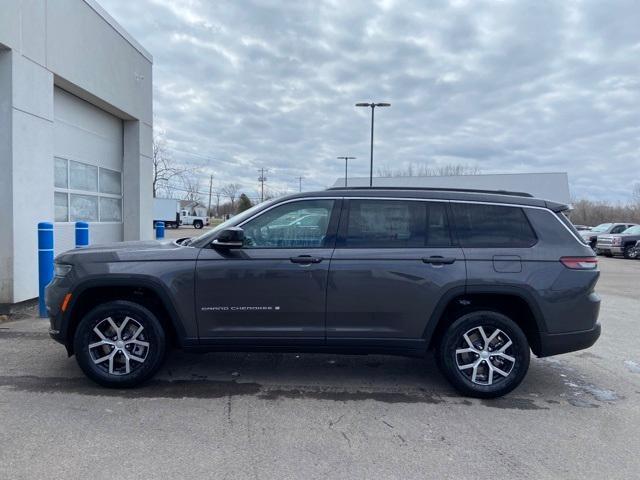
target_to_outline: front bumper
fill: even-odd
[[[52,282],[45,288],[45,301],[50,323],[49,334],[51,338],[66,346],[66,331],[64,319],[64,313],[60,308],[65,296],[70,290],[68,283],[64,279],[54,278]]]
[[[584,349],[591,347],[601,335],[601,323],[596,323],[592,329],[583,331],[553,334],[539,333],[539,339],[540,345],[538,357],[543,357],[566,353]]]

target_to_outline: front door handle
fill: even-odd
[[[313,257],[309,255],[299,255],[301,256],[294,257],[290,257],[290,261],[293,263],[300,264],[304,264],[306,265],[311,264],[320,263],[323,259],[319,257]]]
[[[429,264],[436,265],[453,264],[457,258],[453,257],[432,256],[430,257],[426,257],[422,258],[422,261]]]

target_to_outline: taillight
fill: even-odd
[[[559,260],[564,266],[570,269],[581,270],[592,270],[597,268],[597,257],[563,257]]]

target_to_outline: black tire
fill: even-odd
[[[530,360],[530,349],[526,336],[514,321],[500,313],[492,311],[475,311],[461,316],[452,323],[443,334],[437,352],[438,364],[444,375],[454,388],[464,395],[479,398],[493,398],[503,396],[517,387],[522,381],[528,369]],[[501,331],[490,343],[490,349],[477,349],[480,343],[475,343],[473,348],[481,353],[456,353],[457,350],[467,349],[468,343],[464,336],[465,334],[474,343],[476,338],[482,338],[478,329],[480,326],[489,339],[497,328]],[[503,376],[494,371],[490,374],[493,378],[490,385],[488,362],[493,366],[508,374]],[[460,369],[458,365],[464,366],[479,362],[477,368]],[[501,354],[499,350],[507,344],[510,339],[512,343]],[[503,354],[515,360],[512,362],[503,358]],[[470,378],[475,372],[475,382]],[[482,359],[480,354],[490,356]]]
[[[606,257],[610,258],[614,256],[613,255],[610,251],[603,251],[602,254],[603,255]]]
[[[202,229],[203,227],[203,222],[199,220],[197,220],[193,222],[193,224],[194,228],[198,229]]]
[[[113,388],[127,388],[137,386],[152,377],[160,367],[164,359],[166,348],[165,332],[156,316],[148,309],[134,302],[120,300],[101,304],[92,310],[81,319],[74,336],[74,348],[76,359],[80,367],[89,378],[103,386]],[[123,328],[122,335],[112,329],[109,317],[118,328]],[[89,346],[106,340],[114,344],[95,346],[90,349]],[[124,340],[116,345],[113,333]],[[113,360],[109,359],[98,363],[94,361],[113,356]],[[129,373],[126,373],[126,356],[129,361]],[[102,333],[102,338],[95,332],[95,327]],[[143,358],[142,362],[134,360],[134,358]],[[135,335],[139,327],[143,328]],[[108,370],[112,366],[113,374]],[[124,322],[127,316],[130,319]]]
[[[625,259],[637,259],[638,257],[638,252],[635,246],[636,245],[629,245],[624,248],[623,253]]]

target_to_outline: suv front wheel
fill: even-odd
[[[514,321],[500,313],[492,311],[475,311],[461,316],[448,327],[441,340],[437,354],[439,364],[445,376],[456,389],[466,395],[479,398],[493,398],[507,394],[520,384],[528,369],[530,358],[530,351],[526,336]]]
[[[74,336],[74,348],[77,362],[86,375],[99,384],[107,387],[120,388],[133,387],[150,378],[160,368],[165,352],[165,333],[159,321],[151,311],[139,304],[128,301],[113,301],[97,306],[81,319]]]

